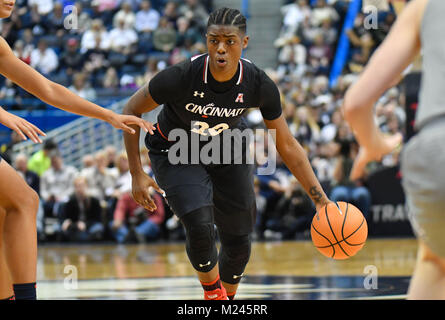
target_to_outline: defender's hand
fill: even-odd
[[[42,143],[42,141],[38,135],[45,136],[47,135],[36,126],[29,122],[23,119],[0,108],[0,122],[17,133],[23,140],[27,140],[27,135],[34,143]]]
[[[380,161],[384,155],[392,152],[397,149],[401,144],[403,140],[402,134],[398,133],[390,136],[379,135],[375,144],[372,148],[361,147],[357,156],[354,161],[353,166],[351,170],[350,177],[351,180],[355,180],[359,179],[364,176],[366,167],[369,162],[376,161]]]
[[[125,115],[117,114],[113,112],[109,120],[108,121],[111,125],[117,129],[120,129],[134,135],[135,130],[128,125],[137,125],[146,132],[148,132],[152,135],[156,129],[152,123],[144,120],[141,118],[131,115]]]
[[[150,189],[151,187],[163,195],[164,192],[156,183],[151,177],[144,173],[142,173],[133,176],[132,183],[132,194],[135,201],[140,205],[152,212],[157,209],[156,205],[150,194]]]

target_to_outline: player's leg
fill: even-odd
[[[254,167],[251,165],[231,165],[213,166],[208,169],[212,179],[214,192],[213,202],[214,202],[215,221],[219,232],[221,244],[219,259],[220,276],[223,285],[226,289],[229,299],[233,299],[236,293],[238,286],[250,257],[251,249],[251,235],[255,223],[256,213],[256,206],[254,188]]]
[[[408,299],[445,299],[445,239],[442,234],[445,229],[445,217],[444,213],[445,201],[445,172],[442,167],[445,162],[445,152],[439,148],[445,137],[443,122],[426,127],[410,140],[403,150],[401,161],[403,177],[402,181],[409,210],[409,217],[415,233],[419,241],[418,256],[413,276],[411,280],[408,295]]]
[[[213,204],[213,190],[210,178],[204,167],[197,165],[171,165],[166,155],[156,154],[151,151],[149,154],[152,165],[152,168],[158,184],[166,193],[166,199],[171,209],[181,222],[186,230],[186,250],[190,261],[196,272],[204,290],[204,295],[205,299],[226,299],[227,297],[224,289],[219,278],[218,257],[214,225]]]
[[[5,252],[4,254],[3,234],[4,222],[6,215],[6,211],[2,208],[0,208],[0,300],[6,299],[10,299],[14,295],[12,287],[12,282],[9,270],[6,263]]]
[[[39,197],[15,171],[15,170],[4,161],[0,161],[0,206],[4,208],[6,212],[3,231],[4,250],[7,264],[9,268],[14,286],[14,290],[16,299],[35,299],[36,292],[35,287],[36,278],[37,246],[36,216],[38,208]]]
[[[180,217],[180,220],[184,227],[186,232],[186,251],[190,261],[196,272],[204,290],[205,299],[226,299],[227,295],[221,283],[220,279],[218,263],[218,252],[216,246],[216,232],[214,222],[212,206],[206,206],[192,211]]]
[[[417,259],[413,276],[411,280],[408,292],[408,299],[416,300],[421,299],[433,300],[434,299],[445,299],[445,257],[437,256],[423,241],[419,241],[419,246]]]
[[[226,290],[230,300],[234,298],[250,257],[251,251],[251,239],[250,234],[240,235],[234,235],[223,231],[219,231],[219,235],[221,244],[219,256],[220,275],[222,283]]]

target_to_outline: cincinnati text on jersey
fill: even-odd
[[[240,115],[248,108],[239,108],[241,107],[233,108],[228,108],[218,107],[211,103],[203,106],[192,103],[188,103],[187,105],[186,103],[185,109],[190,112],[208,116],[229,117],[235,117]]]

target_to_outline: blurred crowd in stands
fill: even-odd
[[[82,97],[91,100],[112,95],[126,94],[145,83],[159,70],[196,54],[205,52],[204,37],[206,23],[211,5],[211,0],[82,0],[75,1],[65,0],[17,0],[15,9],[11,17],[0,21],[0,35],[6,39],[18,57],[52,80],[68,87]],[[6,79],[0,79],[0,100],[4,108],[15,110],[43,109],[47,106]]]
[[[56,81],[68,86],[81,96],[93,100],[100,94],[126,89],[134,91],[165,67],[206,51],[204,38],[206,21],[211,8],[211,1],[188,0],[178,1],[154,0],[99,0],[87,1],[17,0],[18,6],[10,20],[2,20],[1,33],[13,47],[15,52],[22,60]],[[307,0],[296,0],[284,2],[281,10],[283,17],[281,30],[274,44],[277,49],[277,66],[266,70],[281,90],[283,112],[292,133],[305,149],[318,178],[331,200],[353,202],[368,218],[372,199],[366,184],[366,176],[357,181],[350,181],[349,176],[358,146],[348,125],[344,120],[340,109],[345,91],[356,79],[374,51],[384,39],[395,19],[392,9],[379,13],[377,29],[364,28],[365,15],[359,12],[352,28],[345,31],[351,46],[343,72],[334,85],[330,86],[329,75],[349,3],[345,0],[318,0],[313,3]],[[111,240],[121,243],[185,239],[182,228],[160,195],[153,193],[159,210],[151,215],[135,203],[131,196],[131,181],[126,155],[112,147],[84,157],[83,168],[74,168],[63,164],[56,145],[49,140],[42,150],[29,159],[24,155],[14,155],[14,166],[42,198],[39,214],[39,239],[72,240]],[[277,169],[272,175],[258,175],[255,180],[258,210],[255,237],[259,239],[284,239],[307,238],[314,208],[309,198],[278,156]],[[403,93],[397,86],[387,91],[377,104],[377,120],[383,131],[391,134],[403,131],[405,119]],[[27,94],[7,81],[0,88],[0,100],[11,99],[11,108],[26,108],[19,102]],[[63,8],[72,3],[78,12],[78,29],[65,29],[64,22],[67,15]],[[251,128],[264,128],[260,112],[254,109],[246,115]],[[375,167],[392,166],[398,164],[398,153],[384,157]],[[148,173],[152,174],[147,153],[142,151],[143,162]],[[5,146],[2,152],[10,150],[10,146]]]

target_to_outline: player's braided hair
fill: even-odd
[[[247,26],[246,22],[246,18],[243,16],[239,10],[224,7],[216,10],[211,13],[208,20],[207,28],[212,25],[232,25],[238,27],[240,31],[245,32]]]

